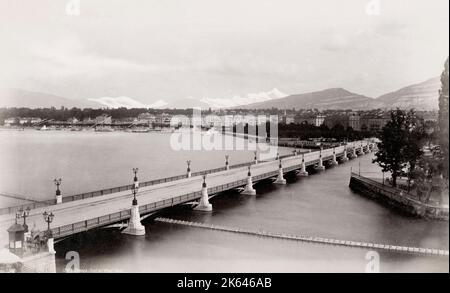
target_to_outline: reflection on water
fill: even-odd
[[[256,185],[257,196],[247,196],[231,191],[219,195],[210,200],[214,208],[213,214],[196,212],[184,206],[164,211],[160,215],[172,218],[270,231],[360,241],[430,248],[447,249],[449,245],[448,222],[427,221],[400,214],[378,203],[354,193],[348,188],[350,169],[357,170],[360,163],[364,172],[378,171],[378,167],[371,164],[371,154],[306,178],[287,176],[288,184],[284,186],[262,183]],[[78,251],[82,270],[93,271],[156,272],[364,272],[367,262],[365,257],[368,250],[306,243],[221,232],[154,222],[149,218],[144,221],[148,234],[142,238],[124,235],[113,229],[102,229],[81,234],[62,241],[56,246],[58,270],[62,271],[66,265],[65,252]],[[217,167],[222,166],[225,152],[172,152],[168,147],[167,135],[161,134],[136,135],[123,133],[98,136],[94,134],[62,134],[50,136],[46,142],[32,133],[27,136],[16,136],[6,144],[7,156],[4,151],[0,156],[3,175],[7,170],[6,178],[2,176],[0,187],[11,188],[18,183],[20,190],[7,189],[16,192],[33,192],[43,196],[54,191],[50,179],[48,186],[36,185],[31,182],[43,182],[54,177],[64,177],[65,192],[72,193],[129,183],[130,169],[137,166],[147,178],[169,176],[183,173],[185,169],[184,160],[192,159],[194,168]],[[448,272],[448,258],[420,256],[380,251],[380,272]],[[252,152],[240,152],[231,154],[232,164],[251,160]],[[27,184],[16,178],[20,173],[26,179]]]

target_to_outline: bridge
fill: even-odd
[[[75,234],[93,229],[121,223],[123,227],[128,227],[122,232],[134,235],[145,235],[145,229],[140,222],[143,218],[160,210],[178,205],[189,203],[195,204],[194,209],[205,212],[210,212],[213,208],[208,198],[214,194],[233,189],[240,189],[243,194],[253,195],[257,193],[253,187],[256,182],[264,180],[274,180],[274,184],[287,184],[284,175],[289,172],[294,172],[300,176],[308,176],[307,168],[314,168],[318,171],[324,170],[326,165],[336,165],[358,156],[372,151],[376,146],[373,142],[367,140],[348,143],[338,147],[301,154],[295,153],[289,156],[279,157],[266,161],[260,161],[255,157],[251,163],[229,166],[227,161],[224,167],[206,171],[193,173],[188,169],[186,174],[139,184],[136,177],[133,185],[129,185],[122,188],[110,189],[109,192],[92,193],[87,197],[82,196],[62,197],[58,192],[56,200],[41,206],[37,206],[28,213],[27,221],[28,227],[42,231],[42,237],[47,229],[47,225],[42,216],[44,212],[53,213],[54,218],[51,224],[51,246],[54,240],[65,238]],[[15,222],[15,212],[0,215],[0,241],[7,243],[8,236],[7,229]],[[133,195],[130,191],[135,186],[140,186],[132,202]]]

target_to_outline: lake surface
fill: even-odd
[[[380,169],[371,163],[372,154],[365,156],[306,178],[288,177],[288,183],[285,187],[264,183],[256,184],[257,196],[246,196],[233,191],[221,194],[210,200],[214,209],[213,213],[196,212],[184,206],[171,209],[159,214],[165,217],[236,227],[256,229],[275,232],[397,245],[443,249],[449,249],[449,222],[429,221],[406,216],[352,192],[348,186],[351,168],[373,176]],[[145,237],[126,236],[113,229],[100,229],[72,237],[57,244],[57,267],[60,272],[66,266],[65,254],[69,251],[79,252],[81,269],[85,271],[144,272],[365,272],[367,249],[330,246],[236,234],[156,222],[148,219],[143,222],[148,230]],[[175,151],[170,148],[170,134],[158,133],[106,133],[26,130],[22,131],[0,131],[0,192],[23,194],[39,199],[53,198],[54,192],[53,178],[63,178],[63,194],[73,194],[127,184],[132,180],[132,167],[139,167],[140,181],[182,174],[186,171],[186,160],[192,160],[193,171],[224,166],[224,154],[230,154],[230,164],[252,161],[253,151]],[[380,272],[448,272],[448,257],[429,257],[380,251]],[[2,198],[0,205],[7,206],[13,200]],[[281,154],[289,153],[290,149],[280,149]]]

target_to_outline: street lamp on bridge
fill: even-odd
[[[43,214],[44,221],[47,223],[47,236],[48,238],[52,238],[52,233],[50,227],[50,223],[52,223],[54,218],[54,214],[51,212],[49,213],[48,214],[46,210]]]
[[[28,227],[26,223],[26,219],[29,215],[30,209],[31,211],[30,207],[27,207],[24,211],[22,207],[19,211],[18,211],[16,215],[16,219],[21,218],[25,219],[24,220],[23,222],[24,232],[27,233],[28,231]]]
[[[139,186],[139,182],[137,177],[137,173],[139,169],[137,168],[133,168],[134,177],[133,182],[134,182],[133,185],[132,189],[133,197],[132,205],[136,206],[137,205],[137,201],[136,196]]]
[[[191,164],[191,160],[188,160],[186,161],[187,165],[187,177],[190,178],[191,176],[191,170],[190,166]]]
[[[206,188],[207,184],[206,186],[206,180],[207,174],[206,174],[202,175],[203,180],[202,187],[202,188]]]
[[[60,188],[61,182],[62,184],[62,179],[60,178],[58,179],[54,179],[54,183],[56,186],[57,187],[56,192],[56,203],[58,204],[62,203],[62,198]]]

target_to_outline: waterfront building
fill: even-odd
[[[10,117],[12,118],[8,118],[4,120],[4,125],[6,126],[10,126],[18,123],[19,121],[19,119],[14,117]]]
[[[30,118],[23,117],[25,118],[19,118],[19,124],[23,125],[24,124],[28,124],[30,120]]]
[[[79,120],[77,118],[73,117],[70,118],[66,121],[71,124],[75,124],[79,122]]]
[[[142,113],[138,115],[137,120],[137,122],[142,123],[153,123],[157,121],[156,116],[150,113],[146,112],[147,113]]]
[[[111,116],[109,116],[105,114],[104,114],[102,115],[101,115],[97,117],[96,116],[95,122],[98,124],[112,124],[112,120]]]
[[[84,118],[82,122],[85,124],[91,124],[95,123],[95,120],[89,117],[85,118]]]
[[[33,117],[30,119],[30,123],[33,124],[39,123],[43,120],[41,118],[37,117]]]

